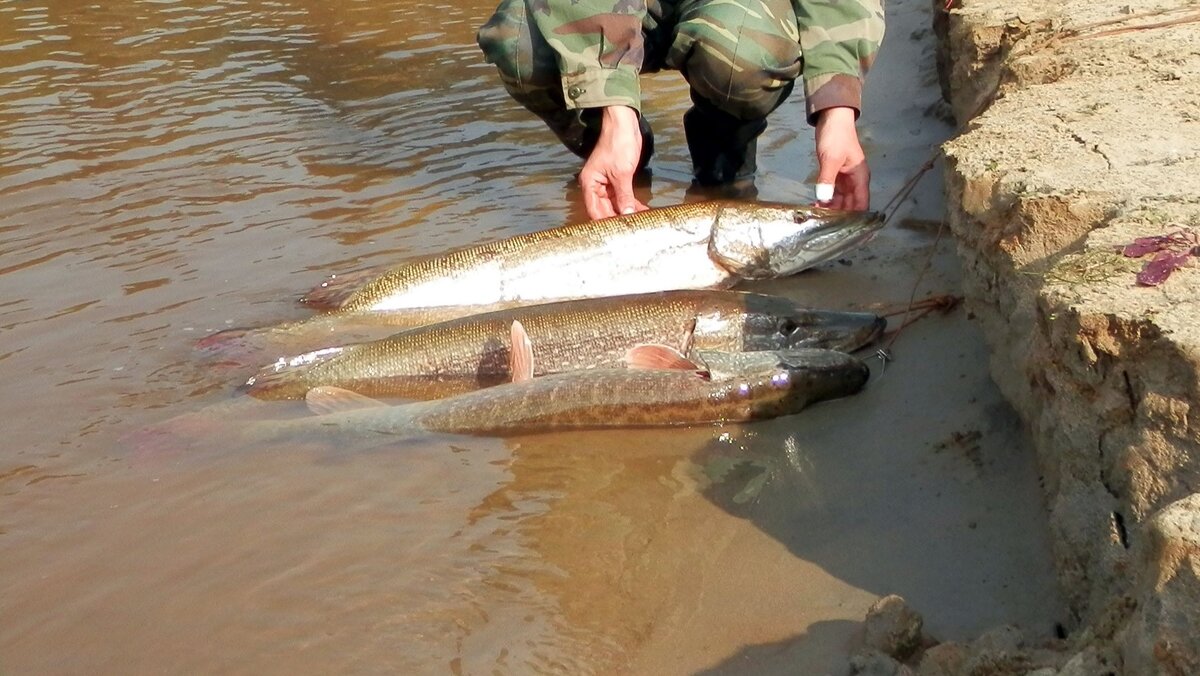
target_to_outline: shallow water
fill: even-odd
[[[384,0],[339,3],[169,0],[90,3],[0,0],[0,403],[6,413],[0,463],[0,673],[255,672],[822,672],[839,670],[867,606],[882,594],[899,593],[925,614],[931,632],[953,639],[1008,621],[1045,635],[1060,618],[1036,478],[1018,423],[989,380],[981,337],[962,312],[922,320],[900,335],[892,361],[862,395],[754,426],[548,435],[511,440],[437,439],[382,446],[220,447],[218,442],[137,454],[137,430],[167,418],[224,403],[247,371],[211,361],[191,348],[195,340],[217,329],[307,317],[293,300],[329,272],[377,264],[576,220],[582,215],[572,176],[578,164],[504,94],[472,42],[492,2],[422,5]],[[889,2],[889,39],[870,85],[862,130],[872,161],[876,202],[891,196],[950,130],[925,113],[937,97],[926,1]],[[834,309],[903,304],[920,278],[919,294],[955,292],[958,272],[948,237],[933,228],[893,227],[844,263],[757,288]],[[659,139],[654,179],[640,197],[656,206],[685,200],[689,164],[678,122],[688,98],[681,77],[666,73],[647,77],[647,112]],[[813,146],[799,97],[778,110],[760,146],[761,198],[807,200]],[[939,185],[929,176],[896,221],[940,219]]]

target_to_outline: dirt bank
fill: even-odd
[[[1137,286],[1134,277],[1151,256],[1135,259],[1120,255],[1119,247],[1141,237],[1180,233],[1172,247],[1185,252],[1200,235],[1200,7],[1184,2],[1088,2],[1038,3],[964,0],[947,13],[937,0],[942,85],[963,133],[945,146],[948,221],[957,238],[970,310],[982,323],[990,345],[992,376],[1026,422],[1036,449],[1055,545],[1057,570],[1074,618],[1068,630],[1081,674],[1100,667],[1120,673],[1200,673],[1200,357],[1200,251],[1158,287]],[[1048,667],[1067,673],[1069,661]]]

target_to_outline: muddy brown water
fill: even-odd
[[[304,318],[294,299],[328,272],[377,265],[580,218],[572,158],[505,96],[472,42],[491,2],[421,5],[390,0],[346,2],[0,0],[0,404],[4,410],[0,473],[0,672],[7,673],[485,673],[838,673],[870,602],[897,592],[925,614],[928,629],[941,638],[965,637],[1008,621],[1045,636],[1061,616],[1034,468],[1016,419],[990,383],[982,340],[962,310],[911,326],[863,395],[755,426],[543,435],[509,440],[461,438],[416,439],[359,446],[226,447],[218,435],[194,445],[139,454],[137,430],[174,416],[224,404],[247,371],[206,359],[191,349],[196,339],[222,328]],[[881,203],[951,130],[926,113],[937,99],[927,1],[888,2],[890,36],[870,86],[862,127]],[[934,228],[894,227],[846,260],[794,278],[754,287],[826,307],[861,309],[904,303],[920,278],[918,294],[955,292],[958,281],[951,243]],[[647,112],[659,135],[654,179],[640,197],[657,206],[687,199],[688,160],[678,121],[687,104],[683,80],[668,72],[647,78]],[[761,198],[808,200],[813,148],[798,96],[777,112],[761,145]],[[940,219],[940,187],[929,177],[896,222]]]

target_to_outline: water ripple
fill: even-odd
[[[123,346],[130,336],[163,338],[186,329],[261,321],[294,312],[290,301],[325,271],[386,262],[557,223],[549,204],[560,206],[572,158],[546,144],[548,134],[507,99],[474,44],[474,31],[491,9],[486,4],[438,3],[432,6],[362,0],[331,6],[308,2],[136,0],[87,5],[0,0],[0,193],[0,281],[7,292],[5,372],[33,373],[19,402],[14,442],[37,447],[46,430],[29,422],[39,403],[80,389],[79,375],[51,376],[65,366],[55,357],[78,349],[82,327],[91,327],[86,350],[101,363],[127,359]],[[117,401],[132,394],[139,366],[158,359],[148,352],[131,358],[122,378],[104,382],[96,369],[83,369],[91,386]],[[174,363],[189,356],[186,339],[159,344]],[[100,415],[98,425],[118,424],[119,416]]]
[[[104,475],[129,431],[225,396],[236,379],[193,355],[191,342],[213,329],[298,316],[292,300],[327,271],[378,264],[560,223],[574,159],[551,145],[548,133],[507,98],[473,42],[492,2],[415,5],[397,0],[357,0],[334,5],[297,0],[130,0],[85,4],[0,0],[0,282],[5,292],[0,300],[0,380],[21,385],[0,395],[6,414],[6,444],[22,456],[0,468],[34,466],[46,476]],[[559,619],[554,600],[533,583],[545,567],[499,532],[507,515],[466,525],[442,520],[463,544],[425,549],[421,575],[402,576],[380,602],[377,566],[364,565],[362,556],[301,557],[263,589],[316,589],[282,614],[298,627],[330,598],[316,579],[342,586],[357,598],[349,616],[366,612],[406,637],[434,626],[445,639],[412,647],[410,671],[465,658],[469,669],[488,662],[586,673],[589,636]],[[220,473],[135,514],[153,524],[163,503],[184,514],[203,495],[223,494],[213,513],[239,511],[227,492],[228,473]],[[76,612],[103,601],[133,577],[111,579],[72,605]],[[395,498],[416,515],[443,498],[435,492],[420,506],[402,489]],[[55,626],[41,613],[29,613],[18,634]],[[11,491],[52,490],[67,482],[21,482]],[[232,589],[241,585],[239,574],[213,573],[213,580]],[[507,647],[517,633],[528,638],[529,648],[513,652]],[[357,648],[374,664],[391,649]],[[258,509],[243,509],[247,523],[258,523]],[[180,589],[178,578],[161,578],[161,587]]]

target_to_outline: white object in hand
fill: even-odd
[[[832,200],[834,196],[834,184],[816,184],[816,200],[819,202],[826,202]]]

